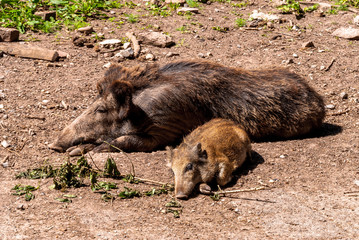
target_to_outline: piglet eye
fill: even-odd
[[[185,170],[186,172],[189,171],[193,170],[193,164],[192,163],[188,163],[186,166]]]

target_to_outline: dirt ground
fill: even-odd
[[[268,185],[266,190],[230,194],[214,202],[209,196],[195,195],[187,201],[179,201],[183,208],[178,219],[171,213],[166,213],[166,204],[172,200],[173,193],[157,196],[128,199],[117,198],[112,202],[103,202],[99,193],[93,193],[88,185],[80,188],[69,188],[65,192],[48,189],[53,182],[51,178],[39,180],[16,179],[15,175],[29,168],[41,167],[45,162],[58,166],[68,159],[66,155],[49,150],[47,145],[53,141],[60,131],[90,105],[96,95],[96,82],[101,79],[105,71],[104,65],[115,60],[108,54],[97,52],[92,48],[73,46],[72,39],[74,32],[62,31],[56,34],[27,33],[19,37],[24,44],[68,52],[70,56],[53,67],[45,61],[19,58],[7,55],[0,58],[0,139],[10,145],[7,149],[0,145],[0,199],[0,239],[273,239],[359,239],[359,74],[358,70],[359,54],[359,42],[334,37],[330,34],[339,27],[356,26],[352,23],[356,13],[351,10],[321,17],[316,13],[306,13],[304,18],[298,19],[292,14],[281,15],[270,1],[254,1],[251,5],[241,8],[234,7],[229,3],[200,4],[199,14],[188,16],[173,15],[168,17],[150,16],[143,6],[134,9],[122,8],[108,14],[120,19],[123,13],[139,14],[139,22],[132,24],[126,21],[120,26],[112,21],[94,19],[91,23],[97,33],[103,33],[106,39],[125,37],[126,31],[132,31],[136,34],[147,32],[155,25],[173,37],[176,45],[170,48],[160,48],[152,46],[142,46],[145,52],[154,54],[159,65],[175,60],[202,57],[229,66],[247,68],[261,68],[271,66],[284,66],[301,75],[323,96],[328,107],[324,125],[317,134],[309,138],[284,141],[253,143],[255,164],[245,166],[238,171],[237,181],[225,190],[246,189]],[[151,153],[130,153],[137,177],[172,183],[174,177],[166,164],[165,150]],[[235,18],[246,18],[254,10],[275,14],[286,20],[279,23],[274,22],[273,27],[239,28],[235,26]],[[35,199],[26,202],[23,196],[13,196],[11,190],[16,184],[40,186],[34,193]],[[106,179],[118,184],[119,189],[112,191],[113,195],[123,190],[124,186],[140,191],[149,190],[154,186],[150,184],[129,184],[120,180]],[[130,173],[130,161],[122,153],[111,153],[122,174]],[[147,53],[142,53],[140,58],[128,60],[121,63],[127,66],[149,63],[143,57]],[[101,168],[109,154],[94,154],[93,161]],[[66,193],[76,195],[71,203],[63,203],[54,199]],[[211,28],[216,26],[229,28],[227,32],[221,32]],[[311,40],[315,47],[305,49],[302,45]],[[176,31],[183,25],[187,26],[187,32]],[[171,57],[165,57],[169,52],[176,53]],[[75,163],[77,158],[70,159]]]

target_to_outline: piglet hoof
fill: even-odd
[[[104,143],[96,147],[91,151],[94,153],[110,152],[112,151],[110,150],[114,151],[108,143]]]
[[[74,156],[79,156],[83,155],[88,152],[92,150],[95,146],[96,145],[91,144],[85,144],[83,145],[75,146],[68,149],[67,151],[71,157]]]
[[[210,186],[205,183],[202,183],[201,185],[200,183],[199,190],[202,194],[208,195],[212,194],[212,190]]]

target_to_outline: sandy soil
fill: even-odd
[[[166,205],[173,197],[173,193],[165,195],[127,199],[116,198],[112,203],[102,201],[100,193],[93,193],[88,185],[81,188],[69,188],[64,192],[49,189],[53,179],[32,180],[26,179],[16,179],[15,175],[27,169],[42,166],[45,162],[58,166],[69,158],[65,155],[51,151],[46,145],[52,142],[62,128],[68,124],[90,105],[96,95],[96,82],[100,80],[106,70],[102,65],[115,60],[106,54],[97,52],[92,48],[74,46],[71,39],[74,32],[63,31],[56,34],[27,33],[20,37],[24,44],[65,51],[71,56],[58,63],[59,67],[50,67],[46,61],[17,58],[6,54],[0,60],[0,139],[11,145],[7,148],[0,146],[0,161],[1,196],[0,211],[0,239],[217,239],[359,239],[359,233],[359,158],[359,103],[358,42],[334,37],[330,33],[342,26],[356,26],[351,22],[356,15],[352,10],[319,18],[316,13],[306,13],[304,18],[297,20],[293,14],[281,15],[269,1],[257,1],[243,8],[237,8],[228,3],[201,4],[199,13],[189,17],[175,15],[165,18],[146,15],[149,11],[123,8],[116,10],[114,16],[119,21],[123,13],[139,14],[139,22],[132,24],[125,21],[119,28],[115,21],[93,20],[91,24],[97,33],[104,33],[105,38],[123,38],[128,30],[136,34],[148,31],[155,24],[173,37],[177,45],[170,48],[159,48],[151,46],[141,46],[156,57],[156,62],[163,64],[177,59],[199,58],[202,53],[207,59],[230,66],[248,68],[260,68],[268,66],[284,66],[301,75],[323,96],[327,105],[334,105],[334,109],[328,109],[325,123],[319,133],[310,138],[275,142],[253,143],[255,164],[245,166],[238,171],[237,181],[225,190],[246,189],[268,185],[268,190],[230,194],[216,201],[205,195],[196,195],[187,201],[180,201],[182,211],[178,219],[171,213],[166,213]],[[149,153],[129,153],[136,171],[136,176],[163,182],[173,182],[173,176],[166,164],[166,156],[164,151]],[[287,21],[273,24],[273,28],[264,27],[251,30],[235,27],[235,19],[240,16],[247,19],[251,11],[259,9],[263,12],[276,14]],[[13,196],[11,190],[17,183],[41,187],[34,193],[35,199],[26,202],[23,196]],[[139,191],[150,190],[153,186],[149,184],[131,184],[118,180],[109,179],[118,184],[119,190],[112,190],[113,195],[119,192],[126,186]],[[130,162],[122,153],[111,153],[121,172],[125,174],[130,172]],[[102,167],[109,154],[97,154],[92,157],[97,166]],[[54,199],[66,193],[76,195],[71,203],[62,203]],[[141,57],[121,63],[127,66],[148,63]],[[302,45],[310,40],[314,43],[314,48],[303,49]],[[229,27],[227,32],[212,30],[214,26]],[[188,32],[182,33],[176,29],[186,24]],[[291,24],[297,26],[300,30],[290,30]],[[170,52],[178,54],[171,57],[164,57]],[[67,110],[63,106],[62,101],[68,106]]]

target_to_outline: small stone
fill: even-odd
[[[2,119],[4,120],[8,119],[8,115],[4,114],[6,115],[3,115]]]
[[[323,66],[320,66],[320,69],[321,71],[325,69],[325,66],[321,65]]]
[[[108,48],[120,46],[122,44],[121,40],[115,39],[109,39],[105,40],[99,43],[100,46],[104,48]]]
[[[281,155],[280,154],[279,158],[283,159],[287,157],[287,155],[285,154]]]
[[[203,53],[198,53],[198,57],[200,58],[204,58],[205,57]]]
[[[67,53],[62,51],[57,51],[59,59],[60,58],[68,58],[71,56]]]
[[[214,21],[214,18],[210,17],[207,19],[210,21]]]
[[[50,21],[52,17],[55,21],[56,19],[56,11],[47,11],[45,12],[37,12],[33,15],[39,16],[44,20],[46,21]]]
[[[19,204],[16,208],[19,210],[25,210],[25,208],[23,204]]]
[[[349,28],[342,27],[340,28],[339,28],[332,33],[332,35],[337,37],[344,38],[350,40],[359,40],[359,29],[349,27]]]
[[[2,104],[0,104],[0,109],[4,109],[4,105]]]
[[[308,42],[304,42],[302,45],[302,48],[311,48],[315,47],[313,42],[309,41]]]
[[[208,57],[210,57],[214,55],[210,52],[207,52],[206,55]]]
[[[87,26],[85,27],[80,28],[76,31],[86,34],[84,35],[89,35],[94,32],[94,30],[92,26]]]
[[[123,49],[126,49],[130,47],[131,45],[131,43],[129,42],[127,42],[123,44]]]
[[[111,68],[109,67],[113,64],[110,62],[109,62],[105,64],[104,63],[103,68]]]
[[[146,53],[145,59],[148,60],[152,61],[155,60],[155,56],[153,54],[149,53],[147,55]]]
[[[20,32],[16,29],[8,28],[0,28],[0,42],[3,41],[11,42],[18,41]]]
[[[170,47],[174,45],[175,43],[170,36],[167,35],[163,33],[157,32],[148,32],[144,33],[140,33],[137,37],[139,42],[142,42],[140,43],[151,45],[164,48],[165,47]]]
[[[294,63],[294,60],[293,59],[287,59],[289,60],[284,60],[283,59],[282,64],[290,64]]]
[[[165,0],[165,3],[168,3],[166,4],[171,3],[182,4],[186,3],[186,0]]]
[[[2,163],[2,166],[5,168],[9,167],[9,162],[6,162]]]
[[[325,108],[331,110],[335,109],[335,105],[331,104],[327,105],[326,104]]]
[[[5,140],[1,141],[1,143],[2,147],[7,148],[11,145]]]
[[[193,13],[198,13],[199,11],[199,9],[198,8],[182,7],[177,9],[177,14],[180,13],[190,12]]]
[[[353,19],[353,23],[357,25],[359,25],[359,15],[358,15]]]
[[[269,22],[271,21],[267,22],[267,27],[270,28],[274,28],[274,26],[273,22]]]
[[[105,58],[113,57],[114,55],[114,53],[112,52],[108,52],[104,53],[104,55]]]
[[[340,96],[340,98],[344,100],[344,99],[348,99],[348,94],[345,92],[341,92],[339,96]]]
[[[116,57],[131,58],[134,56],[134,52],[132,48],[127,48],[127,49],[119,51],[115,56]]]
[[[295,52],[293,55],[294,58],[298,58],[298,56]]]
[[[171,57],[180,55],[177,53],[169,52],[165,55],[167,58]]]

